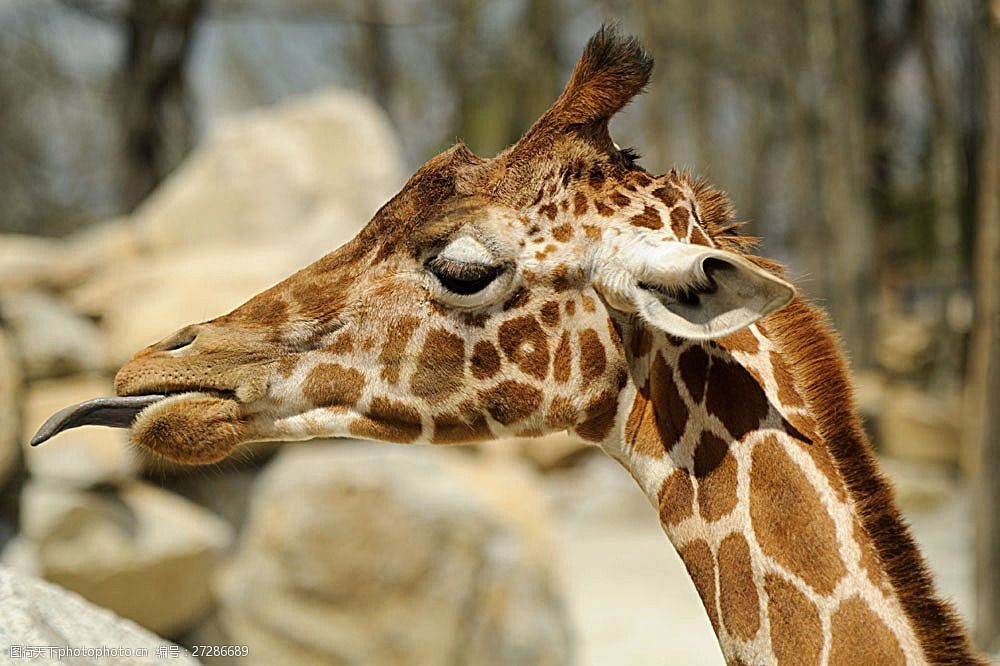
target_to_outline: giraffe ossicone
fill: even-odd
[[[601,447],[628,469],[650,499],[697,588],[726,659],[730,664],[980,664],[955,613],[935,595],[930,575],[898,512],[857,419],[842,357],[821,313],[795,295],[778,266],[751,254],[752,241],[740,234],[726,195],[683,174],[650,175],[610,139],[607,121],[646,85],[653,63],[637,42],[604,27],[589,42],[563,93],[517,144],[487,160],[458,145],[426,162],[353,240],[226,315],[187,328],[140,352],[119,370],[114,387],[119,397],[64,410],[36,436],[35,444],[68,427],[84,424],[130,425],[133,442],[174,460],[193,463],[215,462],[246,441],[348,436],[404,443],[456,444],[569,430]]]

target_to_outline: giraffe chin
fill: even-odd
[[[215,394],[198,392],[187,392],[169,396],[143,409],[132,423],[130,437],[133,443],[152,451],[172,461],[187,464],[207,464],[219,461],[227,457],[237,445],[244,441],[244,424],[241,420],[240,407],[236,400]]]

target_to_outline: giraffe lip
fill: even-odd
[[[33,447],[38,446],[62,431],[85,425],[98,425],[117,428],[128,428],[140,412],[151,405],[167,397],[164,393],[121,397],[105,397],[93,399],[67,407],[57,412],[46,420],[31,439],[29,444]]]

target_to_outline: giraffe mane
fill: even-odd
[[[906,615],[910,618],[924,653],[936,664],[988,664],[971,647],[966,630],[952,605],[938,597],[929,569],[896,505],[893,487],[879,469],[873,450],[859,418],[846,360],[842,352],[839,337],[832,328],[827,314],[800,295],[788,305],[764,319],[761,326],[787,356],[795,385],[815,418],[817,431],[826,444],[835,465],[856,507],[862,524],[872,541]],[[783,277],[784,269],[779,263],[750,254],[758,242],[757,238],[740,234],[739,229],[746,223],[733,221],[734,211],[728,195],[703,181],[681,174],[692,186],[705,231],[719,247],[741,253],[749,260]]]

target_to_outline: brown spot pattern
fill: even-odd
[[[611,217],[614,213],[614,209],[609,206],[602,201],[598,200],[594,202],[598,214],[604,217]]]
[[[289,316],[289,310],[288,303],[283,299],[270,291],[266,291],[251,299],[238,310],[240,319],[257,325],[270,327],[285,323]]]
[[[586,381],[591,381],[601,376],[606,368],[606,354],[598,333],[592,329],[588,328],[579,332],[579,346],[580,352],[579,361],[581,376]]]
[[[553,376],[557,383],[566,383],[570,379],[572,360],[572,351],[568,332],[564,331],[562,335],[554,357],[553,368]]]
[[[417,317],[405,316],[397,319],[390,325],[386,333],[386,337],[379,356],[379,362],[382,366],[381,378],[390,384],[394,384],[398,382],[404,358],[404,354],[409,341],[420,322]]]
[[[764,582],[764,586],[768,602],[768,615],[772,647],[778,666],[813,666],[819,663],[823,645],[822,625],[816,608],[808,598],[791,583],[776,574],[766,574]]]
[[[652,335],[646,326],[639,324],[633,330],[630,342],[630,347],[634,358],[641,358],[650,352],[652,348]]]
[[[686,208],[679,206],[672,209],[670,214],[671,228],[678,239],[682,239],[686,238],[689,225],[689,213]]]
[[[560,396],[555,396],[552,400],[546,414],[546,425],[551,428],[558,429],[566,428],[572,425],[575,420],[576,410],[572,401],[566,397]]]
[[[465,352],[464,341],[460,336],[439,328],[431,330],[428,334],[422,350],[417,360],[417,365],[410,384],[410,389],[415,396],[425,399],[431,405],[443,400],[459,390],[464,382]]]
[[[737,351],[749,354],[756,354],[759,349],[759,343],[748,326],[718,340],[718,343],[725,349],[731,352]]]
[[[666,184],[665,186],[653,190],[652,195],[663,201],[666,206],[671,207],[675,205],[680,199],[682,195],[678,189],[670,184]]]
[[[525,419],[532,415],[538,408],[542,400],[542,393],[535,387],[508,379],[487,390],[480,392],[480,399],[483,406],[495,420],[504,425],[508,425]]]
[[[409,443],[414,441],[421,435],[422,427],[419,412],[405,404],[383,397],[375,397],[364,416],[351,422],[349,429],[351,435],[362,438],[401,443]]]
[[[592,400],[585,408],[586,419],[575,427],[576,433],[584,440],[596,442],[603,441],[611,431],[617,414],[617,403],[619,395],[619,390],[607,390]]]
[[[678,365],[681,376],[693,401],[697,404],[701,402],[703,397],[709,368],[709,356],[700,345],[695,344],[683,352],[679,358]]]
[[[663,358],[662,354],[657,354],[652,367],[649,383],[638,393],[626,423],[625,434],[626,440],[636,452],[655,457],[660,457],[673,448],[683,435],[689,416],[688,408],[680,396],[672,377],[672,373]]]
[[[642,212],[635,215],[630,219],[631,225],[654,230],[662,229],[663,225],[662,221],[658,212],[655,208],[647,205]]]
[[[512,294],[503,305],[503,310],[508,311],[515,308],[520,307],[528,303],[530,299],[530,291],[526,288],[522,287]]]
[[[547,217],[551,220],[555,219],[557,212],[557,208],[553,203],[549,203],[540,207],[539,212]]]
[[[478,379],[485,379],[493,376],[501,369],[501,359],[498,352],[492,343],[485,341],[479,341],[474,346],[470,362],[471,370],[474,377]]]
[[[688,544],[679,550],[679,554],[702,600],[714,630],[718,635],[719,627],[719,620],[717,611],[716,596],[715,561],[708,543],[699,539]]]
[[[782,405],[786,407],[803,407],[805,403],[796,389],[793,377],[784,361],[779,354],[772,350],[770,353],[770,359],[773,373],[778,389],[778,398]]]
[[[584,279],[582,268],[572,268],[564,264],[559,264],[553,271],[552,283],[555,291],[560,292],[568,290],[578,286]]]
[[[492,439],[492,434],[484,417],[478,413],[470,414],[468,419],[464,418],[459,414],[453,413],[444,413],[433,416],[434,428],[434,434],[431,441],[436,444],[457,444],[470,442],[485,441]]]
[[[814,428],[810,427],[811,420],[806,417],[801,417],[794,414],[791,418],[793,422],[802,426],[801,433],[806,434],[812,433],[811,440],[807,442],[802,441],[794,435],[790,437],[809,455],[819,472],[826,477],[834,493],[840,501],[847,501],[847,491],[844,483],[834,464],[830,451],[820,440],[816,439]]]
[[[694,488],[689,474],[684,470],[676,469],[663,482],[659,494],[658,501],[660,521],[664,526],[671,525],[676,525],[694,514],[692,507],[694,496]]]
[[[716,521],[728,514],[734,509],[737,503],[737,465],[734,455],[729,450],[727,443],[710,432],[704,431],[694,454],[694,472],[698,482],[697,498],[701,517],[710,522]]]
[[[868,606],[860,597],[854,596],[842,602],[831,618],[831,649],[828,663],[832,666],[855,666],[859,664],[877,664],[881,666],[890,666],[906,664],[905,657],[896,638],[885,624]]]
[[[549,359],[549,353],[547,337],[536,319],[532,316],[522,316],[504,322],[500,327],[498,333],[498,341],[501,349],[509,360],[516,364],[524,372],[539,379],[543,379],[548,375]]]
[[[723,624],[730,634],[742,640],[751,640],[760,628],[760,618],[759,598],[753,579],[749,546],[746,540],[741,534],[733,533],[725,537],[719,546],[718,553],[719,587],[719,600]]]
[[[612,203],[616,206],[620,208],[628,206],[631,202],[630,198],[622,193],[617,191],[616,191],[611,194],[610,199]]]
[[[344,331],[337,335],[337,336],[330,345],[323,349],[325,351],[334,354],[346,354],[353,351],[353,338],[349,332]]]
[[[696,225],[691,227],[691,233],[690,242],[694,244],[706,246],[712,246],[709,238],[699,226]]]
[[[560,242],[567,242],[573,235],[573,228],[568,224],[565,223],[554,227],[550,230],[554,239]]]
[[[756,446],[753,452],[750,474],[750,516],[759,545],[765,554],[799,577],[819,593],[829,595],[845,572],[845,567],[840,557],[836,540],[834,523],[816,492],[803,472],[788,456],[775,436],[768,436]]]
[[[352,406],[358,402],[365,384],[364,375],[357,370],[333,363],[321,363],[312,369],[307,376],[302,387],[303,395],[314,404],[319,407],[342,406]]]
[[[541,307],[541,320],[544,326],[548,328],[552,328],[558,326],[560,319],[560,310],[558,302],[554,301],[548,301]]]
[[[586,214],[588,207],[588,201],[586,195],[582,192],[577,191],[574,196],[574,205],[573,212],[574,216],[580,216]]]
[[[715,358],[711,363],[707,388],[706,405],[709,411],[720,419],[735,439],[739,440],[747,433],[758,428],[761,420],[768,414],[768,402],[764,391],[745,368],[732,361]]]

